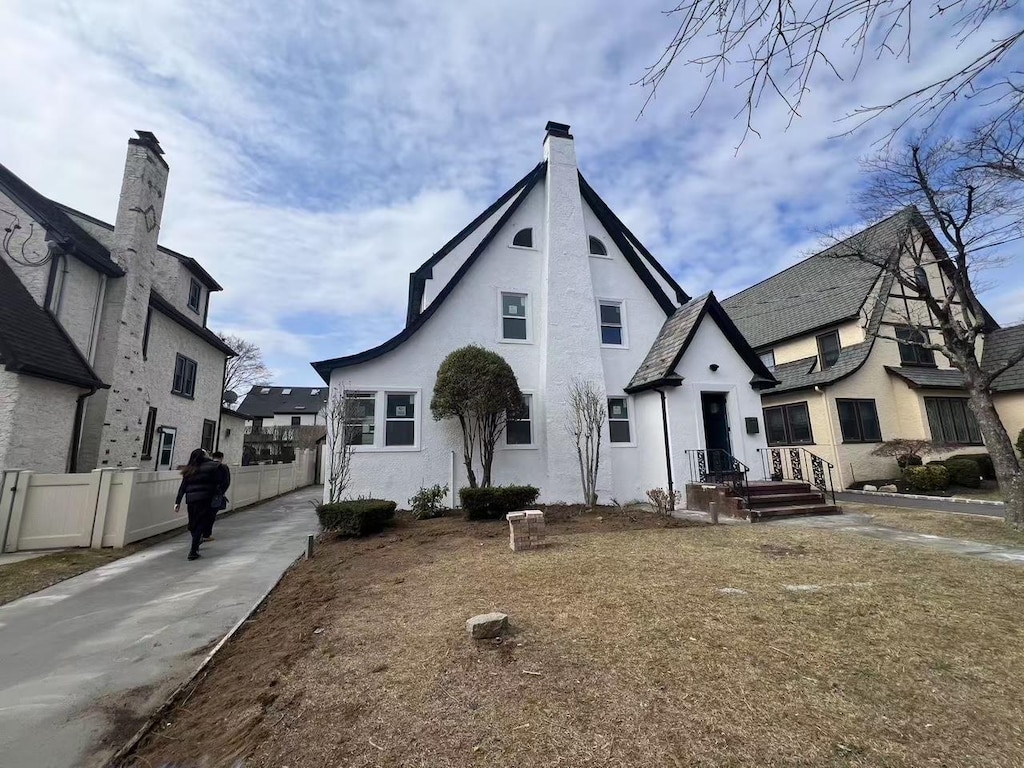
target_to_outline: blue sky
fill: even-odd
[[[359,351],[391,337],[403,324],[408,274],[540,159],[543,128],[549,118],[572,124],[581,168],[598,191],[693,296],[711,288],[724,298],[815,250],[825,230],[859,223],[851,203],[861,179],[856,159],[871,152],[886,121],[841,139],[837,117],[929,81],[951,61],[968,57],[990,34],[959,48],[943,37],[921,38],[912,62],[868,59],[854,81],[814,80],[800,117],[790,128],[780,103],[766,102],[755,117],[763,138],[751,136],[738,148],[744,122],[734,118],[740,94],[726,83],[691,117],[704,84],[697,70],[676,68],[640,120],[636,119],[647,93],[633,84],[657,57],[675,29],[662,2],[388,2],[137,2],[13,0],[0,27],[0,47],[8,64],[0,74],[0,160],[43,193],[108,221],[114,217],[126,142],[136,128],[155,131],[172,166],[161,241],[198,259],[227,289],[213,300],[210,326],[259,343],[279,385],[319,384],[308,361]],[[982,298],[1001,323],[1024,319],[1024,275],[1017,249],[1008,249],[1009,265],[986,278],[994,286]],[[850,63],[851,52],[836,50],[837,61]]]

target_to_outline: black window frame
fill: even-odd
[[[931,294],[927,271],[921,264],[914,267],[914,280],[915,286],[919,295],[926,296]]]
[[[512,240],[512,245],[516,247],[528,248],[533,249],[533,227],[526,227],[517,231]],[[520,242],[520,240],[524,240],[526,242]]]
[[[836,398],[836,406],[843,443],[878,443],[882,442],[880,422],[878,418],[876,401],[874,399]],[[844,421],[842,409],[845,405],[853,408],[853,422],[856,429],[855,434],[849,436],[846,427],[850,426],[849,419]],[[870,420],[865,421],[864,412],[869,408],[873,419],[877,437],[870,436],[865,426],[870,426]]]
[[[835,365],[841,355],[842,347],[838,329],[835,329],[816,336],[818,355],[820,366],[820,370],[824,371],[829,369]],[[828,338],[834,337],[836,346],[834,353],[834,358],[829,362],[826,361],[825,351],[822,346],[822,340]]]
[[[916,327],[908,325],[895,326],[895,334],[899,349],[901,364],[907,366],[937,368],[933,350],[925,348],[914,342],[928,342],[928,334]]]
[[[813,429],[807,401],[801,401],[795,403],[791,403],[763,408],[763,418],[765,425],[765,432],[767,444],[774,447],[783,446],[814,445]],[[804,441],[798,441],[793,438],[792,420],[790,416],[791,411],[802,408],[806,416],[808,439]],[[783,419],[782,424],[785,441],[780,441],[773,439],[770,412],[780,411]]]
[[[301,426],[301,415],[293,415],[290,419],[290,426],[294,427],[295,426]]]
[[[925,412],[929,427],[929,431],[934,442],[950,445],[979,446],[984,445],[977,419],[969,406],[969,399],[965,397],[933,397],[925,396],[924,400]],[[947,424],[943,418],[942,407],[945,403],[949,411],[949,418],[948,425],[952,426],[954,439],[949,440],[945,434]],[[968,439],[964,441],[958,439],[957,430],[960,426],[964,427],[962,432]],[[959,414],[962,418],[962,422],[958,425],[957,418]],[[936,423],[939,427],[940,435],[936,435]]]
[[[212,453],[215,448],[216,430],[217,424],[215,420],[204,419],[202,429],[200,447],[207,451]]]
[[[153,444],[156,432],[157,408],[150,406],[148,410],[144,430],[142,452],[139,459],[148,460],[152,459],[152,452]]]
[[[202,286],[200,282],[194,278],[191,278],[189,289],[189,294],[187,304],[189,308],[196,313],[199,314],[202,301]],[[193,298],[195,303],[193,305]]]
[[[194,399],[198,373],[198,365],[196,361],[177,352],[175,360],[175,365],[171,393],[185,398]]]

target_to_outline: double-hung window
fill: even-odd
[[[809,444],[813,443],[808,407],[806,401],[782,406],[777,406],[764,409],[764,418],[768,445],[775,446]]]
[[[386,393],[385,446],[415,446],[415,395],[410,393]]]
[[[216,422],[212,420],[203,420],[201,440],[201,447],[208,452],[213,452],[215,443]]]
[[[621,347],[626,345],[624,314],[624,309],[622,301],[604,300],[599,300],[599,311],[601,342],[603,346],[614,346]]]
[[[629,415],[628,397],[609,397],[607,403],[608,411],[609,437],[611,443],[632,443],[632,438]]]
[[[528,332],[528,317],[527,310],[528,306],[527,295],[519,293],[501,292],[502,330],[502,339],[506,341],[527,341],[529,337]]]
[[[933,441],[951,444],[981,445],[983,441],[975,416],[969,407],[967,398],[924,397],[926,412]]]
[[[838,360],[841,351],[841,347],[838,330],[834,330],[817,336],[817,342],[820,360],[820,370],[825,370],[831,368]]]
[[[881,442],[881,436],[875,401],[871,399],[837,399],[836,401],[843,441],[847,443]]]
[[[928,342],[928,336],[926,332],[911,326],[900,326],[895,329],[896,337],[898,341],[901,363],[905,365],[924,366],[935,367],[934,350],[924,348],[919,344]]]
[[[195,312],[199,314],[202,291],[200,283],[196,279],[192,278],[190,284],[188,300],[188,307]]]
[[[150,459],[152,456],[152,451],[156,428],[157,408],[151,406],[148,410],[144,431],[141,459]]]
[[[346,431],[345,444],[374,446],[376,409],[376,393],[351,392],[345,394],[346,422]]]
[[[194,397],[197,372],[197,362],[180,354],[176,355],[174,374],[172,385],[172,393],[187,397]]]
[[[532,431],[532,395],[524,393],[522,410],[518,413],[509,412],[506,423],[506,446],[533,446]]]

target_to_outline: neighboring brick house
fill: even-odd
[[[107,466],[170,468],[182,462],[193,447],[217,447],[225,363],[235,353],[206,326],[210,294],[222,288],[195,260],[157,245],[169,166],[155,136],[141,132],[130,140],[115,225],[110,225],[50,200],[0,165],[0,223],[6,232],[0,260],[0,469],[21,468],[47,472],[84,471]]]
[[[683,485],[696,477],[690,458],[698,451],[754,463],[763,444],[759,389],[776,382],[710,293],[693,300],[611,210],[578,170],[573,138],[567,125],[548,123],[541,162],[411,275],[406,328],[374,349],[313,364],[334,393],[346,393],[358,406],[360,424],[354,431],[351,495],[374,494],[404,502],[422,486],[448,485],[453,493],[467,484],[461,432],[455,419],[433,420],[429,407],[439,365],[453,350],[473,343],[499,352],[514,370],[525,397],[525,417],[510,423],[498,445],[493,468],[494,483],[528,483],[540,487],[542,501],[582,501],[583,495],[575,441],[566,428],[574,378],[593,384],[608,404],[609,419],[602,434],[597,493],[606,501],[643,499],[646,490]]]
[[[894,252],[909,236],[925,246],[933,255],[921,269],[919,281],[936,295],[946,295],[951,283],[939,265],[945,252],[917,209],[909,208],[723,301],[722,305],[781,384],[762,393],[768,446],[805,448],[835,465],[839,488],[860,480],[894,477],[896,461],[870,454],[879,442],[896,438],[930,439],[958,446],[982,446],[982,439],[962,384],[962,376],[942,355],[896,339],[924,331],[937,341],[940,337],[920,295],[906,289],[886,270],[849,254]],[[994,385],[997,407],[1013,439],[1024,424],[1024,363],[1002,374]],[[1002,329],[987,315],[988,336],[982,348],[984,365],[1024,343],[1021,327]],[[788,452],[782,451],[783,463],[789,460]]]
[[[239,403],[236,414],[246,420],[243,462],[248,464],[258,461],[292,461],[296,449],[315,449],[326,433],[326,408],[329,390],[328,386],[316,387],[283,387],[254,385]]]

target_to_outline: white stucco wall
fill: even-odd
[[[217,447],[224,455],[224,463],[237,466],[241,464],[244,438],[245,419],[240,416],[221,412],[220,431]]]
[[[19,468],[38,472],[61,473],[66,471],[75,414],[77,397],[83,391],[74,387],[38,378],[14,374],[0,369],[0,470]]]
[[[300,426],[314,426],[318,425],[323,426],[326,422],[323,413],[314,413],[306,412],[304,413],[282,413],[276,414],[271,418],[265,418],[263,421],[263,427],[280,426],[291,426],[293,417],[298,416],[300,419]]]
[[[20,254],[23,246],[27,260],[38,261],[45,257],[48,251],[45,241],[45,230],[12,198],[0,190],[0,207],[15,214],[18,218],[21,229],[14,233],[11,248]],[[0,258],[4,258],[40,306],[44,304],[50,268],[49,263],[39,266],[27,266],[16,262],[0,250]],[[0,212],[0,231],[15,224],[14,220],[5,213]]]

